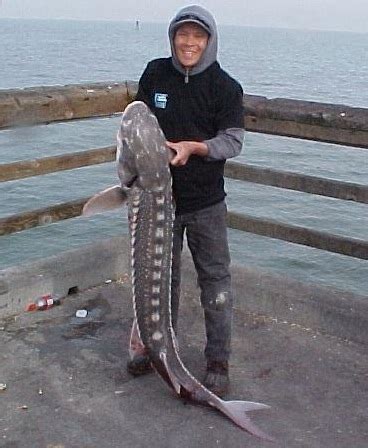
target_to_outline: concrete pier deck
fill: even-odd
[[[0,382],[7,385],[0,393],[0,447],[7,448],[167,448],[217,447],[334,448],[368,448],[368,355],[366,345],[319,332],[303,325],[247,310],[246,304],[238,305],[244,298],[239,296],[242,289],[246,292],[246,285],[239,285],[234,322],[233,356],[231,362],[232,391],[228,398],[260,401],[272,406],[271,410],[254,412],[253,419],[263,430],[276,438],[274,443],[259,440],[238,428],[230,421],[212,409],[184,403],[175,396],[155,373],[135,379],[125,371],[129,333],[132,319],[131,291],[128,276],[123,276],[118,280],[65,297],[62,305],[43,312],[21,313],[0,320]],[[198,302],[198,291],[190,274],[185,281],[179,327],[179,341],[182,360],[196,377],[202,378],[204,371],[204,334],[202,312]],[[88,309],[87,318],[74,317],[77,309]]]

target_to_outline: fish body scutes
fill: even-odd
[[[187,369],[180,358],[176,338],[171,319],[171,284],[173,221],[174,210],[171,189],[171,176],[169,166],[170,153],[166,145],[165,137],[155,117],[143,102],[132,102],[124,112],[118,134],[118,149],[117,153],[118,171],[122,190],[127,192],[131,250],[132,282],[133,302],[138,335],[157,373],[181,396],[216,408],[243,429],[261,438],[268,440],[273,440],[253,424],[245,413],[251,410],[266,409],[267,405],[245,401],[224,401],[203,386]]]

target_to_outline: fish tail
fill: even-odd
[[[251,434],[268,441],[274,441],[274,438],[273,438],[264,432],[253,423],[252,422],[246,413],[249,411],[265,409],[269,409],[270,406],[260,403],[245,401],[229,401],[219,400],[221,404],[213,404],[216,408],[222,412],[228,417],[237,425],[243,429]]]

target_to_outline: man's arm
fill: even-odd
[[[197,155],[202,157],[208,162],[228,159],[239,155],[242,149],[245,131],[244,130],[244,121],[243,92],[241,86],[237,83],[232,82],[227,84],[223,90],[219,89],[220,93],[217,99],[217,104],[216,125],[219,130],[215,137],[202,142],[188,141],[183,141],[175,143],[171,142],[167,142],[167,146],[176,153],[170,163],[176,166],[181,166],[186,164],[191,155]]]
[[[228,78],[218,88],[218,94],[216,102],[217,108],[215,120],[218,131],[215,137],[204,141],[208,148],[208,153],[206,157],[207,161],[225,160],[239,155],[242,149],[244,137],[244,118],[243,91],[241,85],[235,81]]]
[[[245,132],[243,128],[230,128],[219,132],[215,138],[203,142],[207,145],[208,151],[206,155],[206,160],[210,161],[213,160],[225,160],[239,155],[242,149]]]
[[[224,131],[220,131],[217,136],[212,139],[203,142],[187,141],[183,141],[175,143],[171,142],[166,142],[167,146],[176,153],[170,163],[175,166],[181,166],[186,164],[191,155],[197,155],[203,157],[208,161],[223,160],[234,157],[240,154],[242,148],[245,131],[239,128],[232,128]]]

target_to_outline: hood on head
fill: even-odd
[[[217,27],[216,22],[211,13],[201,6],[195,5],[187,6],[178,11],[171,21],[169,27],[168,32],[172,56],[172,61],[175,68],[181,73],[186,74],[185,70],[180,63],[175,54],[174,41],[175,32],[182,24],[191,22],[196,23],[206,30],[209,35],[208,44],[198,64],[190,70],[190,75],[194,75],[202,72],[208,68],[217,59],[218,39]]]

